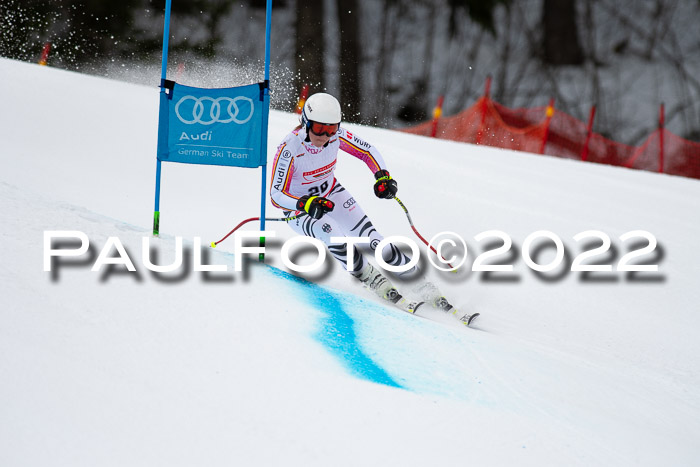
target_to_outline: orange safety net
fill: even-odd
[[[588,131],[588,125],[565,113],[546,106],[527,109],[513,109],[500,105],[485,95],[469,108],[454,116],[445,117],[400,130],[409,133],[501,148],[638,169],[700,179],[700,144],[686,140],[662,128],[651,133],[641,146],[631,146],[612,141],[598,134]]]

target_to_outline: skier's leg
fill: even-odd
[[[353,248],[353,255],[348,263],[348,251],[346,243],[336,243],[329,241],[332,236],[344,237],[342,229],[334,215],[334,211],[325,215],[320,219],[316,220],[306,216],[289,222],[289,226],[297,233],[319,239],[327,245],[328,250],[341,264],[347,271],[349,263],[353,265],[352,275],[380,297],[394,304],[402,310],[412,313],[424,302],[410,302],[404,298],[388,279],[376,268],[366,261],[361,253],[357,248]]]
[[[371,221],[349,191],[337,182],[328,197],[337,207],[331,214],[343,232],[335,235],[349,237],[360,237],[369,239],[369,249],[374,252],[379,244],[384,238],[376,229]],[[410,257],[405,254],[394,244],[388,244],[381,252],[383,260],[388,264],[394,266],[401,266],[410,262]],[[408,271],[398,274],[398,276],[411,275],[418,270],[415,266]],[[338,248],[347,254],[347,249]]]
[[[328,197],[335,203],[336,209],[331,213],[333,218],[342,230],[344,236],[369,238],[370,250],[375,251],[378,245],[384,238],[376,229],[361,207],[347,190],[337,182]],[[429,281],[416,265],[404,273],[391,273],[393,277],[411,288],[412,292],[422,300],[436,308],[450,313],[454,308],[435,284]],[[394,266],[401,266],[410,262],[410,258],[405,254],[394,244],[388,244],[381,252],[383,260],[388,264]],[[362,280],[367,277],[371,281],[378,277],[383,281],[384,277],[378,270],[367,263],[365,271],[356,266],[355,271],[361,271],[359,275],[354,274]],[[329,250],[341,252],[344,256],[339,255],[335,256],[342,261],[347,258],[347,249],[345,244],[329,246]],[[362,264],[361,259],[356,264]]]
[[[365,259],[359,251],[354,248],[352,258],[348,258],[348,249],[346,243],[339,243],[331,242],[331,237],[336,236],[342,237],[344,236],[341,226],[335,216],[334,211],[326,214],[321,219],[314,219],[309,216],[304,216],[289,222],[288,225],[296,232],[303,235],[315,238],[323,242],[327,247],[332,256],[340,262],[344,269],[348,270],[348,264],[352,264],[352,270],[351,274],[358,276],[363,269],[366,263]]]

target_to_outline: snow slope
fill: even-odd
[[[259,170],[165,164],[163,169],[161,238],[150,238],[154,187],[158,89],[0,59],[2,257],[0,264],[0,465],[463,465],[694,465],[700,455],[700,345],[697,340],[700,267],[698,206],[700,183],[693,180],[428,139],[372,128],[349,126],[382,150],[418,229],[428,237],[447,230],[459,233],[469,243],[470,257],[461,273],[437,273],[424,261],[430,276],[462,307],[483,313],[478,329],[464,329],[427,310],[424,315],[441,322],[415,318],[379,304],[332,262],[308,281],[289,275],[280,262],[279,245],[293,234],[284,225],[268,225],[279,237],[270,243],[267,266],[251,264],[247,273],[233,273],[232,241],[203,253],[206,264],[227,265],[227,273],[191,272],[193,240],[200,236],[205,244],[222,236],[242,219],[258,215]],[[598,259],[613,266],[631,247],[618,236],[640,228],[654,234],[660,246],[644,260],[659,264],[658,273],[574,273],[562,268],[538,275],[519,256],[527,235],[546,229],[563,238],[569,263],[583,248],[572,237],[585,230],[601,230],[612,238],[613,252]],[[337,174],[384,235],[413,236],[402,210],[392,202],[372,197],[372,175],[356,159],[340,156]],[[89,236],[89,254],[42,270],[45,230],[78,230]],[[512,237],[515,248],[498,259],[515,265],[512,273],[487,274],[468,270],[487,242],[473,239],[479,233],[497,228]],[[152,274],[141,263],[143,237],[149,240],[161,265],[174,260],[176,235],[184,237],[186,266],[171,274]],[[137,268],[135,274],[118,267],[89,270],[110,236],[119,238]],[[272,111],[268,154],[295,123],[295,116]],[[542,248],[536,260],[543,265],[553,257],[552,248]]]

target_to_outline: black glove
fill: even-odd
[[[378,171],[374,174],[377,181],[374,186],[374,192],[377,197],[385,199],[389,199],[394,198],[398,190],[398,188],[396,180],[392,179],[388,171],[383,169]]]
[[[297,209],[307,212],[309,216],[315,219],[319,219],[327,212],[334,210],[334,203],[326,198],[322,197],[305,195],[300,198],[297,203]]]

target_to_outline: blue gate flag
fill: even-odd
[[[272,0],[266,0],[264,82],[233,88],[207,89],[184,86],[167,79],[167,72],[171,9],[172,0],[165,0],[165,10],[161,75],[154,213],[153,226],[153,235],[158,236],[160,227],[160,202],[162,162],[173,162],[255,168],[261,168],[260,232],[265,230],[267,144],[270,93],[270,44]],[[264,246],[264,237],[260,237],[260,245]],[[263,261],[264,256],[261,252],[259,260]]]
[[[263,90],[267,84],[262,83],[230,88],[208,89],[185,86],[168,80],[162,80],[166,92],[162,93],[160,102],[157,157],[159,161],[255,168],[266,164],[266,153],[262,148],[264,101]]]

